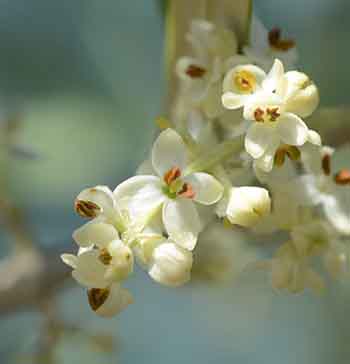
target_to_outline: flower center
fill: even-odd
[[[342,169],[334,176],[334,180],[336,184],[341,185],[350,185],[350,170],[348,169]]]
[[[255,91],[256,85],[257,82],[255,77],[254,74],[246,70],[242,70],[238,72],[233,76],[233,82],[236,88],[242,93],[251,93]]]
[[[105,265],[109,265],[112,259],[112,257],[106,248],[104,248],[100,250],[99,260]]]
[[[75,210],[81,217],[88,218],[93,218],[97,216],[101,211],[101,209],[98,205],[91,201],[77,200],[75,200],[75,202],[74,206]]]
[[[195,195],[193,188],[188,182],[184,182],[180,179],[181,175],[181,170],[177,167],[172,167],[169,171],[165,173],[163,179],[166,185],[163,187],[163,191],[169,198],[174,199],[179,196],[192,199]]]
[[[97,311],[104,303],[107,299],[110,293],[110,289],[91,288],[93,289],[88,290],[88,301],[92,310]]]
[[[268,34],[268,41],[271,47],[277,50],[282,51],[287,51],[295,47],[295,41],[291,39],[282,39],[281,36],[281,30],[278,28],[273,28]]]
[[[291,160],[295,161],[299,160],[301,155],[300,151],[297,147],[289,145],[283,145],[278,148],[274,157],[274,163],[277,167],[281,167],[284,164],[286,155]]]
[[[254,111],[254,117],[255,121],[260,122],[274,122],[279,118],[281,114],[279,108],[277,107],[269,107],[265,109],[265,110],[259,107]]]
[[[202,78],[206,72],[206,69],[197,65],[192,64],[188,66],[185,72],[189,77],[194,78]]]

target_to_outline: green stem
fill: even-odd
[[[243,135],[233,140],[226,141],[220,144],[211,151],[205,155],[201,156],[188,165],[184,172],[184,175],[188,175],[196,172],[203,171],[207,171],[213,168],[226,159],[230,157],[242,149],[243,139]]]

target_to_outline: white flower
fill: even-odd
[[[268,192],[266,189],[258,187],[233,187],[230,192],[226,212],[227,219],[232,223],[246,227],[250,227],[258,223],[260,219],[271,213],[271,200]]]
[[[149,270],[149,275],[158,283],[168,286],[180,286],[190,280],[190,274],[193,260],[191,252],[168,240],[158,245],[153,251],[151,264]]]
[[[152,151],[152,165],[158,176],[144,175],[132,177],[121,184],[115,189],[114,193],[117,203],[127,210],[131,220],[146,225],[161,209],[163,222],[170,239],[186,249],[191,250],[195,247],[198,235],[202,228],[195,204],[211,205],[220,200],[223,192],[223,187],[215,178],[206,173],[196,173],[184,175],[187,163],[186,147],[181,137],[173,129],[167,129],[161,133],[155,142]]]
[[[235,34],[229,30],[217,27],[203,20],[194,20],[191,25],[191,29],[187,37],[194,51],[194,57],[183,57],[179,59],[176,65],[176,72],[181,82],[180,87],[180,98],[185,101],[177,106],[183,108],[183,104],[187,105],[190,109],[194,106],[201,109],[208,118],[213,118],[222,113],[224,110],[221,104],[221,85],[224,69],[224,62],[228,57],[237,53],[237,40]]]
[[[243,53],[250,59],[250,63],[256,64],[266,70],[270,68],[275,58],[281,59],[288,69],[294,67],[298,58],[298,54],[293,40],[289,39],[282,39],[281,29],[275,28],[268,32],[262,23],[257,17],[252,16],[251,35],[249,45],[243,48]]]
[[[305,204],[321,205],[326,216],[329,221],[341,234],[350,235],[350,169],[348,163],[350,152],[350,146],[346,145],[334,151],[330,147],[317,148],[309,148],[307,152],[303,153],[303,159],[304,165],[308,173],[300,177],[299,181],[300,185],[300,192],[305,201]]]
[[[249,127],[245,139],[245,149],[255,160],[255,167],[268,173],[273,167],[276,152],[281,145],[300,147],[307,142],[320,143],[320,138],[316,132],[308,129],[307,125],[296,113],[301,112],[302,115],[311,115],[318,103],[318,95],[316,87],[309,82],[307,76],[296,71],[285,73],[283,65],[277,58],[272,68],[267,76],[257,67],[250,65],[236,67],[227,74],[224,81],[224,93],[222,99],[225,108],[234,109],[244,106],[243,117],[253,122]]]

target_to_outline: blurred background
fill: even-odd
[[[223,286],[196,282],[191,286],[173,290],[158,286],[139,271],[126,283],[137,301],[118,317],[108,320],[96,317],[87,305],[85,291],[68,280],[62,287],[60,253],[74,250],[70,233],[82,223],[72,209],[73,198],[85,187],[102,184],[113,187],[132,174],[147,152],[155,132],[154,118],[163,113],[165,86],[163,54],[164,44],[164,2],[153,0],[59,0],[0,0],[0,115],[3,121],[0,125],[1,156],[0,197],[4,224],[1,229],[0,257],[6,264],[12,250],[25,251],[30,243],[26,237],[30,236],[42,250],[50,252],[46,264],[52,265],[52,284],[43,282],[34,287],[19,285],[42,298],[29,302],[21,298],[22,292],[0,294],[0,363],[98,364],[109,363],[222,363],[347,364],[350,360],[350,295],[348,282],[334,283],[323,297],[305,295],[293,297],[272,292],[266,275],[245,273],[235,284]],[[302,67],[320,87],[322,111],[331,117],[315,119],[315,127],[325,133],[325,142],[337,143],[350,140],[348,119],[350,73],[348,67],[350,52],[348,38],[350,27],[347,17],[350,11],[350,2],[345,0],[298,0],[291,2],[282,0],[255,0],[254,10],[269,29],[277,25],[297,41]],[[25,256],[0,267],[0,285],[4,290],[16,282],[17,272],[26,270],[32,256]]]

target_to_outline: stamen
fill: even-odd
[[[107,299],[109,295],[110,291],[109,289],[91,288],[93,289],[88,290],[87,295],[88,293],[88,301],[93,311],[97,311],[104,303]]]
[[[254,75],[250,72],[246,70],[241,70],[234,75],[233,80],[234,84],[238,89],[240,92],[245,93],[250,93],[254,91],[256,87],[256,79]]]
[[[202,78],[206,71],[205,69],[199,66],[192,64],[188,66],[185,72],[189,77],[194,78]]]
[[[268,34],[268,41],[271,47],[272,47],[280,51],[287,51],[295,47],[295,41],[291,39],[282,39],[281,36],[281,30],[278,28],[273,28]]]
[[[331,173],[331,155],[329,154],[325,154],[322,159],[321,164],[322,165],[322,169],[325,175],[329,176]]]
[[[181,176],[181,172],[179,168],[177,167],[173,167],[167,172],[165,174],[163,178],[164,182],[168,185],[169,185],[173,182],[178,178]]]
[[[98,205],[91,201],[77,200],[76,199],[75,202],[74,206],[75,210],[81,217],[88,218],[92,218],[96,217],[101,210],[101,209]]]
[[[194,198],[195,194],[195,193],[192,186],[188,183],[184,183],[182,188],[179,192],[178,195],[183,197],[191,199]]]
[[[280,115],[279,111],[278,113],[279,108],[277,107],[273,108],[268,108],[267,107],[266,112],[269,116],[270,118],[270,122],[271,121],[273,122],[277,120]]]
[[[99,259],[104,265],[109,265],[112,259],[112,257],[106,248],[102,248],[100,252]]]
[[[264,117],[264,112],[261,108],[257,108],[254,113],[254,117],[257,122],[263,122],[264,120],[263,115]]]
[[[296,161],[300,159],[301,155],[300,151],[297,147],[288,145],[281,145],[277,150],[274,157],[274,163],[277,167],[281,167],[284,164],[286,155],[288,156],[290,160]]]
[[[336,184],[341,185],[346,185],[350,184],[350,170],[348,169],[343,169],[337,173],[334,177],[334,180]]]

